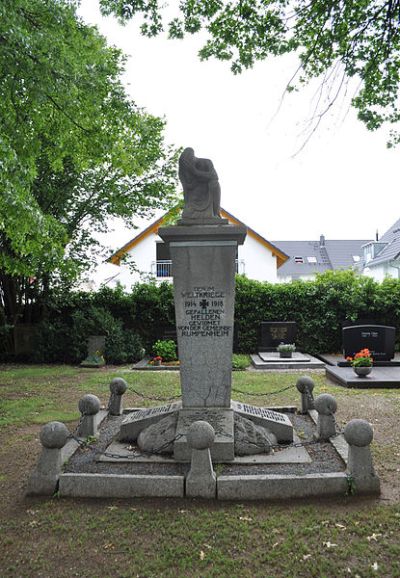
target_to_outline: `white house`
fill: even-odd
[[[379,240],[371,241],[363,245],[363,252],[362,261],[360,265],[361,272],[365,275],[372,277],[378,281],[382,281],[387,277],[400,278],[400,220],[399,218]]]
[[[171,262],[168,248],[158,236],[158,230],[166,219],[167,213],[155,221],[135,237],[118,250],[110,257],[109,262],[120,267],[118,272],[110,279],[109,284],[121,283],[125,288],[129,288],[133,283],[151,278],[161,281],[171,280]],[[227,211],[221,208],[221,216],[228,219],[229,223],[243,225],[247,228],[247,234],[244,244],[238,247],[237,262],[237,273],[246,275],[250,279],[275,283],[278,281],[277,270],[284,264],[288,257],[282,250],[267,240]],[[136,270],[132,271],[128,265],[134,263]]]

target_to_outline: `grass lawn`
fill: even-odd
[[[0,369],[0,576],[24,577],[170,577],[336,577],[343,576],[364,578],[369,576],[400,577],[400,390],[347,390],[327,383],[323,371],[311,374],[317,385],[313,393],[329,392],[336,396],[338,403],[337,420],[341,426],[354,417],[364,417],[374,425],[375,437],[372,448],[377,471],[381,478],[383,493],[379,499],[346,498],[327,501],[300,501],[288,503],[213,503],[196,500],[80,500],[25,498],[24,491],[27,478],[40,452],[38,437],[41,424],[54,419],[66,422],[71,431],[75,426],[79,415],[76,403],[84,393],[95,393],[105,404],[108,400],[108,384],[113,377],[120,376],[127,380],[129,388],[124,397],[124,406],[152,406],[158,402],[140,397],[140,392],[149,397],[169,397],[180,393],[178,372],[131,372],[126,368],[83,369],[65,366],[20,366],[2,365]],[[247,393],[233,392],[232,398],[258,405],[300,405],[299,395],[294,386],[299,373],[233,372],[233,388]],[[271,395],[264,395],[291,385],[292,389]]]

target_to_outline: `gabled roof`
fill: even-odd
[[[398,219],[378,241],[379,244],[386,243],[386,245],[378,255],[378,256],[368,262],[366,265],[368,267],[399,259],[400,255],[400,219]]]
[[[289,276],[293,279],[317,273],[321,273],[327,270],[346,269],[357,265],[357,261],[354,260],[354,256],[362,257],[362,245],[370,241],[360,240],[326,240],[322,235],[319,241],[274,241],[274,243],[283,250],[286,254],[290,255],[290,259],[282,266],[279,272],[279,276]]]
[[[248,235],[270,250],[277,259],[277,268],[281,267],[290,257],[282,250],[267,240],[230,213],[221,207],[220,213],[222,217],[227,218],[231,223],[241,225],[246,227]],[[108,260],[114,264],[119,265],[124,255],[137,245],[150,234],[157,234],[159,228],[163,223],[169,213],[169,211],[151,224],[135,237],[129,241],[122,247],[112,254]]]

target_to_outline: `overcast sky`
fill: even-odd
[[[120,47],[129,57],[124,78],[128,93],[138,105],[167,120],[166,139],[168,143],[195,148],[195,154],[212,160],[219,176],[222,192],[222,206],[269,240],[317,239],[321,233],[328,239],[373,239],[377,228],[381,234],[399,217],[398,168],[399,149],[386,149],[386,131],[369,133],[344,100],[339,100],[324,118],[318,129],[301,152],[294,156],[305,140],[304,128],[312,115],[311,99],[320,84],[286,95],[280,107],[282,94],[296,67],[294,56],[271,59],[238,76],[232,75],[228,63],[212,61],[200,62],[196,52],[203,45],[200,37],[189,37],[181,41],[172,41],[164,37],[149,39],[141,37],[135,24],[130,23],[123,27],[114,18],[101,18],[96,0],[83,0],[80,13],[86,22],[96,24],[109,43]],[[116,249],[137,233],[119,228],[112,238],[112,248]]]

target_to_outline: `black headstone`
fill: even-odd
[[[296,322],[290,321],[286,321],[282,322],[261,322],[261,341],[260,346],[263,351],[274,351],[278,345],[282,342],[286,344],[295,342],[296,333],[297,329]]]
[[[352,357],[362,349],[367,348],[371,351],[373,359],[377,361],[388,361],[394,358],[395,340],[395,326],[372,325],[361,325],[344,327],[342,331],[343,341],[343,349],[345,357]]]

